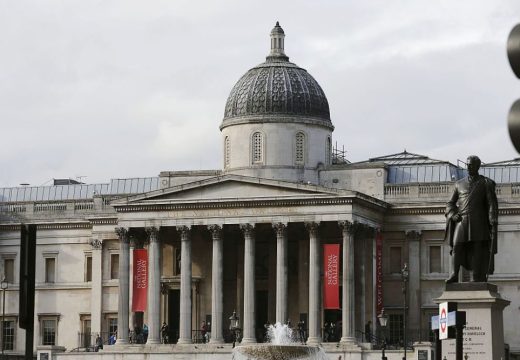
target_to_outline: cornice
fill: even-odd
[[[95,225],[117,225],[118,219],[114,217],[115,218],[103,218],[89,219],[90,224]]]
[[[387,214],[391,216],[400,215],[444,215],[445,211],[445,206],[438,206],[434,207],[412,207],[406,208],[402,207],[398,208],[391,208]],[[518,208],[499,208],[498,215],[520,215],[520,207]]]
[[[67,229],[91,229],[92,227],[89,222],[74,222],[72,223],[40,223],[36,224],[38,230],[46,230]],[[19,231],[21,224],[0,224],[0,230],[11,231]]]
[[[353,198],[335,197],[331,198],[296,199],[250,200],[242,200],[211,202],[178,203],[172,204],[130,204],[118,206],[116,207],[117,211],[122,213],[127,212],[154,211],[190,210],[203,209],[222,209],[226,208],[261,207],[301,206],[302,205],[351,205],[353,202]]]

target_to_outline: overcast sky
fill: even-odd
[[[348,160],[357,161],[407,150],[454,163],[470,154],[478,154],[485,163],[519,157],[510,142],[507,127],[507,115],[512,102],[520,97],[520,83],[510,70],[505,46],[509,32],[520,19],[520,0],[298,1],[127,1],[19,1],[0,0],[0,186],[41,185],[53,178],[82,177],[86,183],[107,182],[112,178],[157,176],[162,170],[221,169],[222,162],[220,125],[227,97],[235,82],[250,68],[264,61],[269,49],[269,34],[277,19],[286,32],[285,49],[291,61],[306,69],[319,82],[327,96],[334,126],[333,141],[346,148]]]

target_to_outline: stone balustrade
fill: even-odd
[[[82,215],[90,213],[102,214],[109,213],[115,213],[115,210],[110,206],[110,202],[118,197],[96,197],[89,200],[52,201],[38,202],[12,202],[0,203],[0,213],[9,214],[17,214],[29,217],[37,218],[42,216],[45,217],[51,215],[55,217],[72,217],[76,215]]]
[[[445,183],[429,183],[421,184],[417,183],[409,184],[385,184],[384,194],[387,201],[395,201],[417,199],[424,199],[425,201],[436,200],[447,200],[452,194],[454,183],[452,182],[447,182]],[[520,198],[520,184],[497,184],[496,191],[498,199],[515,198]]]

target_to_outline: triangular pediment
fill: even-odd
[[[195,201],[233,199],[263,199],[287,197],[308,197],[324,195],[338,194],[338,190],[326,188],[310,184],[304,184],[281,181],[234,175],[225,175],[194,182],[141,194],[116,201],[112,204],[116,206],[118,205],[139,203],[143,204],[150,203],[154,203]]]

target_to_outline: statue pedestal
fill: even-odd
[[[447,284],[444,292],[439,298],[434,300],[436,303],[447,302],[453,302],[457,303],[457,311],[466,311],[466,327],[464,330],[463,353],[468,355],[471,360],[479,360],[502,359],[504,355],[503,309],[509,305],[510,301],[503,299],[498,292],[496,285],[488,283],[457,283]],[[455,340],[451,339],[442,341],[442,358],[455,358]]]

